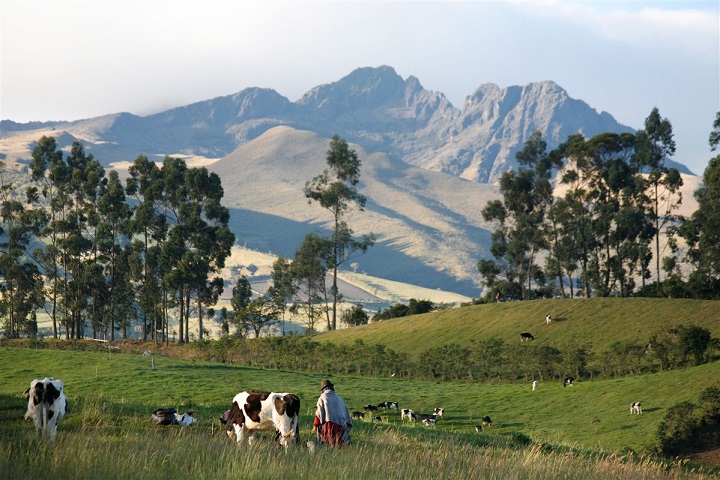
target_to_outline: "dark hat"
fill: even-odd
[[[323,380],[321,384],[321,391],[326,388],[328,387],[332,388],[334,387],[332,383],[329,380],[325,379],[327,380]]]

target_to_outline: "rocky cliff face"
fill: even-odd
[[[415,76],[403,79],[390,66],[359,68],[338,81],[313,88],[295,103],[271,89],[249,88],[238,93],[172,109],[155,115],[140,117],[126,113],[53,125],[85,141],[91,151],[94,143],[104,155],[101,161],[135,160],[127,157],[129,152],[160,156],[180,154],[219,158],[276,126],[287,126],[317,133],[326,137],[336,134],[373,152],[383,152],[397,160],[428,169],[447,173],[480,183],[495,183],[505,171],[515,166],[515,154],[534,131],[540,130],[551,149],[571,135],[580,131],[588,138],[603,132],[633,131],[614,120],[609,113],[599,113],[582,101],[569,97],[561,87],[550,81],[503,88],[493,84],[482,85],[468,97],[460,110],[452,105],[442,93],[425,90]],[[4,131],[22,130],[24,126],[4,121]]]

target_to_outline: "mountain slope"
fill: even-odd
[[[366,152],[360,146],[352,145],[362,162],[359,189],[367,198],[365,212],[352,211],[346,219],[357,235],[375,233],[377,244],[365,254],[352,260],[357,270],[388,279],[456,292],[469,296],[477,296],[480,286],[475,265],[478,259],[487,254],[484,248],[489,242],[489,233],[479,211],[489,199],[498,197],[493,187],[463,180],[452,176],[415,167],[394,160],[384,154]],[[306,233],[330,229],[331,215],[317,204],[308,204],[303,192],[305,182],[324,171],[328,140],[312,132],[300,131],[285,127],[276,127],[208,167],[222,178],[225,193],[224,204],[230,208],[233,232],[249,247],[292,257]]]
[[[220,158],[276,126],[286,126],[315,132],[328,138],[336,134],[373,152],[383,152],[393,159],[483,183],[495,183],[504,171],[515,166],[515,154],[534,131],[540,130],[551,149],[572,134],[581,131],[587,138],[605,132],[624,132],[633,130],[616,122],[609,113],[599,113],[582,101],[573,99],[558,85],[550,81],[501,88],[493,84],[482,85],[466,99],[462,109],[455,108],[442,93],[425,90],[416,77],[402,78],[389,66],[359,68],[337,81],[315,87],[294,103],[271,89],[249,88],[237,93],[175,108],[145,117],[124,113],[71,122],[32,123],[24,126],[10,121],[2,121],[2,137],[27,132],[25,154],[12,154],[12,159],[29,161],[32,142],[38,139],[39,128],[66,133],[86,143],[86,148],[106,165],[119,161],[132,161],[139,153],[160,159],[165,155],[182,155]],[[685,173],[690,173],[684,166],[675,163]],[[0,144],[0,154],[6,153]]]

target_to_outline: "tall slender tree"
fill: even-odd
[[[272,283],[267,292],[268,297],[277,307],[281,317],[281,327],[282,335],[285,336],[285,314],[288,303],[292,301],[297,292],[297,288],[293,283],[291,262],[283,256],[279,256],[273,264],[271,275]]]
[[[667,160],[676,152],[676,145],[673,137],[672,126],[669,120],[661,117],[657,108],[653,109],[645,121],[645,128],[636,134],[637,146],[637,161],[647,174],[646,179],[650,197],[649,212],[654,228],[656,275],[656,291],[660,293],[661,283],[661,252],[660,239],[663,234],[670,235],[673,231],[667,228],[675,222],[676,216],[672,213],[682,204],[682,195],[680,188],[684,184],[678,169],[667,167]]]
[[[59,244],[64,236],[60,227],[65,218],[67,202],[66,185],[70,182],[71,170],[66,163],[54,137],[43,136],[33,150],[30,168],[31,178],[35,184],[27,188],[27,202],[32,204],[34,209],[45,211],[48,217],[48,222],[39,236],[47,242],[44,248],[36,250],[35,256],[44,272],[45,279],[49,282],[50,314],[54,338],[58,338],[58,315],[61,307],[60,303],[62,270]]]
[[[680,228],[680,235],[684,238],[688,245],[686,260],[693,268],[688,281],[689,287],[695,296],[703,298],[718,298],[720,290],[720,154],[710,159],[703,175],[703,185],[694,193],[698,203],[698,208],[692,215]],[[720,112],[718,112],[709,141],[711,151],[715,151],[720,144]]]
[[[337,277],[338,267],[349,259],[352,253],[357,251],[364,252],[374,244],[374,236],[370,234],[364,236],[359,241],[352,237],[353,232],[342,218],[353,204],[362,212],[366,202],[366,197],[358,192],[357,185],[359,181],[361,163],[356,151],[350,148],[345,140],[340,139],[339,135],[333,135],[326,158],[328,168],[305,184],[305,195],[309,202],[316,201],[324,208],[331,212],[333,217],[332,250],[331,262],[329,266],[332,271],[332,285],[331,289],[332,303],[332,318],[331,329],[337,329],[337,304],[340,297]]]

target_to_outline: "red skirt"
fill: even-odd
[[[329,446],[336,446],[342,443],[341,437],[342,438],[343,429],[341,425],[336,424],[332,422],[327,422],[322,425],[321,430],[321,440]]]

